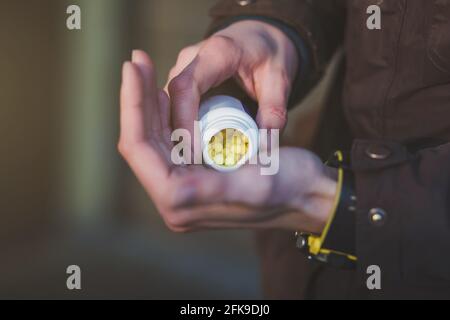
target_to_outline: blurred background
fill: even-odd
[[[259,267],[252,233],[243,231],[212,232],[184,235],[172,234],[166,229],[143,190],[116,152],[118,132],[118,97],[122,62],[130,57],[133,48],[145,49],[154,58],[159,74],[159,81],[162,86],[170,68],[175,62],[178,51],[185,46],[201,40],[209,21],[207,13],[214,0],[86,0],[82,1],[48,0],[0,0],[0,129],[2,150],[0,161],[0,298],[65,298],[232,299],[262,299]],[[290,119],[301,118],[301,123],[291,120],[291,128],[303,127],[302,134],[295,143],[306,146],[315,129],[320,93],[319,88]],[[82,12],[82,31],[69,31],[66,27],[66,8],[71,4],[80,5]],[[66,287],[66,268],[73,264],[82,267],[82,291],[69,291]],[[292,130],[287,129],[287,139]]]

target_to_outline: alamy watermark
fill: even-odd
[[[366,12],[369,16],[366,23],[368,29],[371,30],[381,30],[382,26],[381,17],[381,9],[379,5],[372,5],[368,7]]]
[[[250,148],[257,148],[256,154],[248,159],[247,164],[260,166],[260,175],[275,175],[279,172],[280,164],[280,130],[276,129],[269,130],[265,129],[253,130],[251,129],[246,132],[240,132],[245,136],[258,136],[258,146],[249,146]],[[202,141],[199,126],[199,122],[196,122],[194,132],[194,139],[189,130],[183,129],[177,129],[172,132],[171,137],[171,141],[175,144],[171,151],[171,160],[174,165],[199,165],[204,164],[203,153],[203,149],[208,142]],[[233,146],[230,148],[239,148],[239,146]],[[251,149],[246,152],[252,154]]]
[[[76,265],[72,265],[67,267],[66,272],[69,275],[66,281],[66,285],[68,290],[81,290],[81,268]]]
[[[81,30],[81,10],[80,6],[76,5],[71,5],[67,7],[66,12],[68,16],[66,20],[66,26],[68,30]]]
[[[366,272],[369,276],[366,282],[367,288],[372,291],[375,290],[380,290],[382,289],[381,280],[381,268],[376,265],[372,265],[368,267]]]

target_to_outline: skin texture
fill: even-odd
[[[281,63],[286,56],[296,55],[287,48],[272,50],[280,35],[278,31],[269,41],[262,37],[248,40],[262,43],[252,43],[253,48],[258,48],[262,51],[267,50],[269,57],[255,49],[251,56],[256,56],[251,63],[243,63],[244,38],[230,39],[231,35],[225,29],[217,40],[201,44],[199,48],[206,48],[203,54],[198,52],[190,62],[184,61],[184,67],[178,63],[171,75],[177,74],[168,84],[170,99],[166,91],[157,88],[154,64],[144,51],[134,51],[131,62],[124,62],[121,95],[121,132],[118,148],[155,204],[166,224],[172,231],[183,232],[210,229],[224,229],[235,228],[256,229],[271,228],[320,233],[324,227],[332,208],[336,190],[336,172],[322,164],[314,154],[302,149],[284,148],[280,149],[280,172],[273,176],[261,176],[259,166],[248,165],[235,172],[226,174],[216,172],[201,166],[174,166],[170,159],[170,152],[173,146],[170,137],[173,128],[178,126],[189,127],[189,119],[197,112],[201,94],[232,75],[229,71],[235,69],[234,76],[239,75],[250,94],[260,101],[259,123],[265,127],[282,127],[285,122],[285,104],[293,76],[286,71],[278,73],[282,68]],[[223,65],[200,68],[201,61],[209,55],[223,55]],[[260,22],[250,26],[244,24],[239,34],[253,35]],[[274,97],[264,97],[264,91],[269,89],[282,92],[277,103]],[[288,87],[277,88],[278,84],[269,79],[270,73]],[[239,59],[233,57],[233,53],[227,54],[226,50],[237,51]],[[180,76],[179,70],[186,73],[190,76]],[[258,31],[264,33],[266,28]]]

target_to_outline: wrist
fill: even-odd
[[[314,222],[312,226],[311,230],[303,230],[317,234],[321,234],[324,230],[333,212],[335,206],[338,188],[338,170],[324,165],[322,172],[317,178],[316,182],[311,185],[310,191],[305,202],[305,206],[303,210],[307,216],[312,217]]]
[[[351,167],[343,152],[337,151],[331,159],[326,163],[331,167],[337,167],[337,188],[334,203],[327,220],[326,226],[321,232],[314,235],[300,230],[296,233],[297,237],[297,247],[307,254],[309,258],[318,261],[341,267],[354,269],[357,260],[355,243],[356,231],[356,218],[355,216],[357,199],[354,187],[354,176]],[[335,170],[325,166],[325,176],[334,179],[335,175]]]

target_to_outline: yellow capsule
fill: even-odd
[[[213,144],[212,147],[215,151],[216,152],[220,153],[223,152],[223,144],[217,142]]]
[[[213,161],[218,165],[223,165],[224,163],[224,157],[223,153],[218,153],[214,155]]]
[[[236,146],[242,146],[243,144],[241,137],[238,136],[234,138],[233,144]]]
[[[228,166],[233,166],[237,163],[235,163],[234,154],[229,154],[226,156],[225,165]]]
[[[218,134],[216,134],[215,138],[215,142],[222,143],[223,143],[224,137],[223,131],[219,132]]]
[[[224,129],[211,138],[208,147],[208,152],[211,159],[218,165],[230,166],[234,166],[240,161],[244,158],[248,151],[248,144],[249,142],[248,137],[238,130],[232,129]]]
[[[237,154],[242,154],[244,150],[244,146],[236,144],[234,145],[233,146],[233,152]]]
[[[235,153],[234,157],[234,161],[236,165],[242,158],[241,154],[237,153]]]

